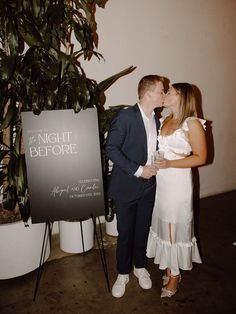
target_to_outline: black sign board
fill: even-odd
[[[104,197],[98,125],[97,110],[92,108],[80,111],[77,115],[73,110],[65,110],[43,111],[39,116],[35,115],[31,112],[22,112],[23,132],[23,136],[25,149],[27,173],[31,211],[32,223],[63,220],[68,219],[78,219],[89,218],[91,215],[96,216],[104,215]]]

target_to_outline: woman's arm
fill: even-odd
[[[207,152],[206,137],[204,129],[200,122],[196,119],[194,120],[190,120],[186,123],[188,123],[189,132],[188,130],[188,137],[190,145],[192,149],[192,155],[186,157],[181,159],[175,160],[165,160],[161,162],[158,162],[157,165],[159,169],[172,168],[190,168],[202,165],[206,163],[207,156]]]

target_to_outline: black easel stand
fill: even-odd
[[[82,246],[83,252],[83,256],[85,256],[85,248],[84,243],[83,230],[82,221],[80,221],[80,226],[81,234]]]
[[[36,283],[34,292],[34,296],[33,301],[35,301],[39,285],[43,270],[45,259],[46,251],[48,243],[48,239],[51,247],[51,234],[53,223],[52,224],[49,222],[45,222],[45,229],[44,234],[42,247],[40,259],[37,275]]]
[[[100,243],[97,231],[96,224],[96,218],[92,217],[94,226],[94,231],[98,246],[99,251],[102,264],[105,277],[107,284],[108,291],[111,292],[110,287],[108,273],[106,258],[104,247],[103,236],[103,234],[101,226],[100,218],[98,216],[97,219],[98,217],[100,235],[101,243]]]
[[[51,234],[53,223],[47,222],[45,224],[45,228],[42,247],[40,261],[37,276],[35,288],[33,301],[35,301],[39,285],[43,270],[44,266],[46,251],[48,243],[48,238],[51,246]],[[100,237],[101,241],[99,241],[99,237],[98,235],[96,221],[96,217],[91,217],[93,221],[94,227],[94,235],[96,239],[99,251],[102,264],[105,277],[107,285],[108,291],[111,292],[110,287],[108,273],[106,258],[103,239],[103,234],[100,219],[101,218],[97,217],[98,219],[99,225],[98,223],[100,233]],[[83,253],[84,256],[85,254],[84,239],[83,234],[83,230],[82,221],[80,221],[81,234]]]

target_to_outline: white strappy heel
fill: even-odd
[[[181,275],[167,277],[169,276],[165,275],[162,277],[163,281],[163,285],[165,281],[166,283],[167,281],[166,285],[169,281],[170,277],[174,278],[179,277],[176,289],[175,291],[170,290],[165,287],[162,288],[162,291],[160,297],[162,298],[166,297],[170,298],[174,295],[175,295],[178,289],[178,286],[181,281]]]

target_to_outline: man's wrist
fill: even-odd
[[[139,167],[135,173],[133,174],[137,177],[140,177],[142,174],[143,170],[143,166],[139,166]]]

